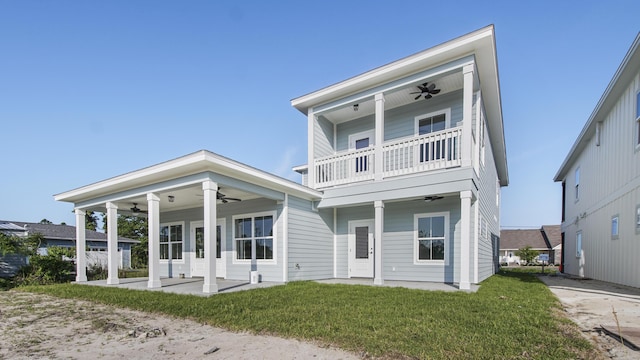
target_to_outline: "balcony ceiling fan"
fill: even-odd
[[[432,95],[436,95],[437,94],[442,90],[434,88],[436,87],[435,83],[430,83],[426,82],[421,85],[416,86],[421,91],[417,92],[412,92],[409,94],[418,94],[414,99],[414,100],[418,100],[423,94],[425,99],[429,99],[433,97]]]

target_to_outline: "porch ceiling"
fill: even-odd
[[[158,192],[160,199],[160,212],[167,212],[202,207],[204,198],[202,186],[200,184],[187,187]],[[141,216],[144,216],[148,209],[146,195],[140,195],[114,202],[118,207],[118,213],[125,215],[133,215],[132,209],[134,205],[141,210]],[[218,191],[229,198],[236,198],[245,201],[259,198],[259,195],[230,187],[225,187],[221,186]],[[101,212],[105,211],[104,206],[93,207],[92,210]],[[220,200],[217,201],[218,207],[226,205]],[[171,195],[173,197],[173,201],[168,200]],[[227,203],[232,203],[237,202],[231,200]]]
[[[419,91],[417,86],[427,82],[435,84],[437,89],[442,91],[433,97],[440,96],[463,88],[463,75],[461,70],[453,73],[431,79],[422,79],[400,88],[385,92],[385,110],[389,110],[419,101],[427,101],[423,97],[417,100],[414,98],[418,95],[410,93]],[[330,121],[337,124],[348,121],[375,113],[375,100],[372,96],[362,101],[355,101],[348,103],[341,107],[320,114]],[[358,103],[358,111],[354,111],[353,105]]]

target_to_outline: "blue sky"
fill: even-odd
[[[306,163],[306,117],[290,106],[290,99],[321,88],[491,24],[495,24],[510,184],[502,193],[502,227],[532,227],[560,222],[560,185],[552,179],[639,30],[639,1],[497,1],[487,4],[477,1],[432,1],[410,2],[372,1],[278,1],[0,1],[0,150],[2,169],[0,180],[0,219],[39,222],[43,217],[57,223],[75,224],[71,204],[54,202],[54,194],[205,149],[290,179],[299,180],[290,167]]]

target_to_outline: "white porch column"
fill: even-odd
[[[383,180],[383,150],[382,145],[384,141],[384,119],[385,115],[384,113],[385,109],[384,104],[385,100],[383,92],[375,95],[375,134],[374,163],[374,180]]]
[[[216,206],[218,186],[215,182],[208,180],[202,183],[204,195],[204,247],[205,267],[203,293],[218,293],[218,288],[216,278],[216,230],[217,208]]]
[[[160,288],[161,284],[159,268],[159,259],[160,255],[159,246],[160,237],[159,206],[160,197],[154,193],[147,193],[148,215],[148,288]]]
[[[86,213],[84,210],[76,209],[75,208],[76,222],[76,282],[87,282],[86,267],[86,246],[85,217]]]
[[[474,82],[474,63],[463,66],[463,122],[461,147],[462,166],[472,166],[472,125]]]
[[[118,271],[119,258],[118,251],[118,238],[117,217],[118,217],[116,204],[111,202],[106,202],[107,216],[107,234],[108,268],[107,284],[112,285],[119,284]]]
[[[311,188],[315,188],[315,184],[316,180],[314,160],[315,154],[314,150],[315,122],[315,115],[312,108],[308,108],[308,155],[307,178],[307,185]]]
[[[459,289],[470,290],[470,265],[471,261],[470,254],[470,227],[471,205],[472,192],[470,190],[460,191],[461,205],[461,218],[460,263],[460,272]]]
[[[384,217],[384,205],[383,201],[378,200],[374,202],[375,212],[374,239],[374,285],[383,285],[384,281],[382,272],[383,268],[382,263],[383,254],[382,249]]]

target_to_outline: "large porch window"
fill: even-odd
[[[160,260],[183,260],[183,241],[184,237],[183,230],[183,223],[174,223],[170,224],[162,224],[160,228]]]
[[[234,243],[236,255],[235,260],[252,260],[252,243],[255,243],[255,259],[260,260],[273,260],[275,251],[274,234],[274,216],[272,212],[268,214],[264,214],[242,215],[234,218]]]
[[[449,238],[449,212],[443,213],[416,214],[414,218],[414,231],[415,235],[414,258],[416,264],[429,263],[443,263],[445,259],[446,245]]]

